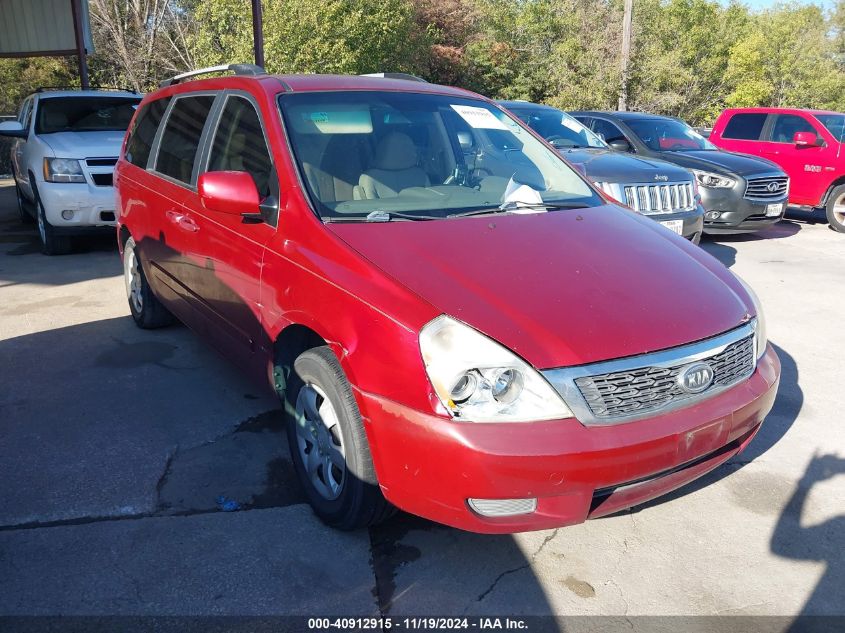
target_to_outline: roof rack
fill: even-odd
[[[428,83],[425,79],[409,73],[395,72],[383,72],[381,73],[368,73],[360,75],[361,76],[404,80]]]
[[[201,75],[229,71],[241,76],[254,76],[266,74],[265,68],[252,64],[240,63],[234,64],[227,64],[204,68],[191,71],[180,74],[159,83],[159,87],[165,87],[177,84],[183,80]]]
[[[132,88],[125,87],[93,86],[86,89],[82,89],[77,86],[42,86],[35,89],[35,93],[39,93],[51,91],[94,91],[98,90],[107,91],[116,91],[127,92],[135,94],[140,94],[140,92]]]

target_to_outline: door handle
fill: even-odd
[[[166,214],[167,219],[181,229],[190,232],[196,232],[200,229],[197,224],[191,217],[184,213],[174,210],[168,210]]]

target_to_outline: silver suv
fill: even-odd
[[[37,219],[42,250],[47,255],[64,254],[71,250],[73,236],[115,226],[115,207],[112,175],[127,127],[142,96],[136,93],[124,91],[75,91],[41,89],[24,100],[16,120],[0,123],[0,135],[14,138],[11,157],[21,220],[27,222]]]

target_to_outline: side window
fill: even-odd
[[[155,168],[157,172],[191,185],[193,168],[203,129],[214,100],[213,95],[200,95],[202,96],[181,97],[176,100],[167,120],[161,139]]]
[[[261,198],[270,195],[270,179],[272,171],[272,164],[259,117],[252,103],[244,98],[230,95],[221,114],[219,123],[210,154],[208,171],[245,171],[253,177]]]
[[[31,120],[32,110],[34,101],[31,97],[22,104],[21,110],[19,114],[18,119],[24,129],[28,131]]]
[[[171,98],[164,98],[146,104],[139,113],[127,144],[125,156],[127,161],[142,168],[146,168],[156,132]]]
[[[800,132],[805,132],[818,133],[809,121],[800,116],[788,114],[778,115],[772,130],[771,137],[771,141],[779,143],[787,143],[792,144],[795,133]]]
[[[603,136],[605,142],[611,142],[617,140],[626,140],[624,135],[618,127],[607,121],[600,119],[594,119],[593,128],[594,132]]]
[[[734,115],[728,122],[721,136],[726,139],[747,140],[759,140],[768,115],[765,113],[739,113]]]

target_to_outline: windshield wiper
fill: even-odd
[[[340,216],[331,216],[323,217],[324,222],[332,223],[337,222],[388,222],[397,219],[415,221],[425,221],[443,219],[441,216],[431,216],[411,214],[407,214],[399,212],[374,211],[364,216],[350,216],[346,217]]]
[[[579,203],[539,203],[509,202],[496,207],[492,207],[451,214],[445,217],[451,218],[466,217],[481,215],[494,214],[508,212],[521,209],[542,210],[557,210],[586,208],[587,204]]]

